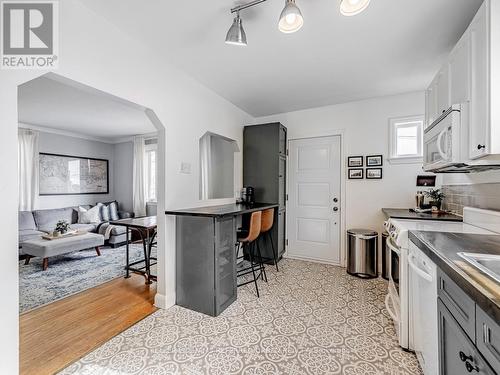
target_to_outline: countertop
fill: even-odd
[[[256,203],[252,205],[236,204],[232,204],[213,206],[201,207],[167,211],[165,211],[166,216],[167,215],[200,216],[205,217],[215,217],[234,216],[241,215],[263,210],[277,208],[279,204],[263,203]]]
[[[382,210],[388,218],[400,219],[417,220],[430,220],[447,221],[462,222],[463,218],[460,216],[448,213],[420,213],[414,212],[409,209],[391,208],[382,208]]]
[[[473,268],[463,259],[457,254],[462,252],[500,255],[500,236],[492,235],[467,234],[457,233],[412,231],[409,234],[409,239],[413,242],[445,273],[466,293],[472,298],[481,309],[497,322],[500,321],[500,285],[488,277],[480,271]]]

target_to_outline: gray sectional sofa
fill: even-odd
[[[44,234],[52,232],[59,220],[64,220],[70,223],[71,228],[75,230],[83,230],[93,233],[97,232],[99,226],[107,226],[110,224],[105,222],[98,225],[94,224],[78,224],[78,207],[68,207],[64,208],[49,209],[30,211],[19,211],[19,254],[24,255],[22,247],[23,242],[34,239],[38,239]],[[126,231],[125,227],[113,227],[110,237],[107,244],[114,247],[120,246],[126,242]],[[118,212],[120,219],[133,217],[132,213],[121,211]],[[92,206],[81,206],[89,209]]]

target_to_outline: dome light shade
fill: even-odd
[[[242,21],[238,13],[233,22],[233,23],[227,33],[225,43],[233,45],[246,46],[247,42],[246,35],[242,25]]]
[[[370,0],[341,0],[340,9],[341,14],[345,16],[353,16],[358,14],[364,11],[368,6],[370,2]]]
[[[293,33],[299,30],[303,25],[303,18],[301,13],[299,9],[295,3],[295,0],[286,0],[285,7],[281,13],[278,26],[280,31],[284,33]]]

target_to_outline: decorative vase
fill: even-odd
[[[442,203],[441,201],[431,201],[430,204],[432,207],[432,211],[441,211],[441,207]]]

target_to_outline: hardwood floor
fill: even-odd
[[[53,374],[80,358],[93,349],[157,310],[153,305],[157,284],[145,285],[145,278],[139,275],[133,274],[130,279],[119,278],[78,294],[26,313],[20,316],[20,373],[41,375]]]

